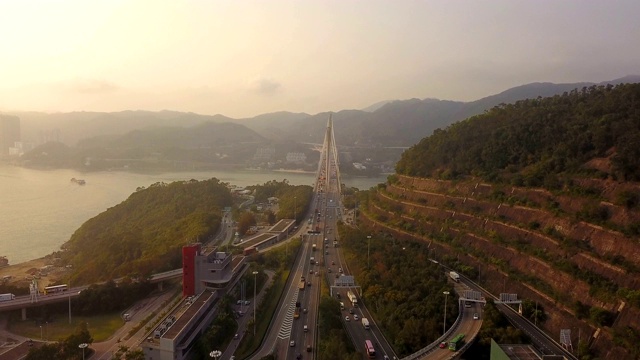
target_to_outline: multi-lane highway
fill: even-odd
[[[339,235],[336,229],[337,222],[344,213],[341,204],[341,188],[336,147],[331,129],[326,136],[330,138],[327,148],[324,168],[320,176],[324,181],[324,196],[320,196],[321,202],[321,213],[324,217],[324,225],[323,233],[324,239],[322,247],[323,265],[323,271],[330,285],[334,285],[341,277],[350,275],[349,268],[342,256]],[[352,287],[333,287],[332,294],[345,306],[341,306],[341,317],[344,325],[356,349],[366,357],[382,359],[386,356],[391,359],[396,355],[382,334],[371,315],[361,301],[358,286]],[[365,347],[365,340],[370,340],[376,354],[369,353]],[[352,303],[346,293],[356,294],[356,304]],[[369,324],[366,329],[361,318],[366,318]]]

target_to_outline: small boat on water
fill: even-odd
[[[85,180],[81,179],[71,178],[71,180],[70,181],[79,185],[84,185],[86,184]]]

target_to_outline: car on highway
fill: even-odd
[[[290,343],[290,347],[295,347],[295,340],[291,340]]]
[[[234,339],[238,339],[239,337],[240,336],[236,333],[234,336]]]
[[[343,272],[342,268],[339,268],[339,273],[342,273]]]
[[[307,281],[307,286],[311,286],[311,282],[309,281]]]
[[[358,315],[356,314],[354,314],[353,317],[355,321],[358,321],[359,319]]]
[[[349,322],[350,321],[350,317],[348,316],[346,316],[345,319],[345,321]]]
[[[304,315],[305,314],[309,311],[305,308],[303,310]]]
[[[311,268],[309,271],[309,274],[312,274],[313,272],[313,271]]]
[[[349,311],[350,314],[354,314],[354,309],[352,308],[350,308]]]
[[[444,349],[448,348],[447,347],[447,342],[442,342],[439,344],[439,348]]]
[[[247,306],[251,303],[248,299],[247,301],[244,301],[244,305]]]
[[[297,360],[303,359],[302,358],[302,354],[300,353],[298,353],[296,357]]]
[[[474,320],[478,320],[479,318],[478,313],[474,313],[473,318]]]
[[[335,265],[335,262],[333,261],[330,263],[333,265]]]
[[[332,269],[330,268],[328,268],[328,273],[331,273],[332,271]]]
[[[306,350],[307,352],[311,352],[312,350],[312,349],[311,345],[307,345]]]

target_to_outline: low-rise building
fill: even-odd
[[[307,158],[305,154],[301,152],[288,152],[286,156],[286,162],[289,163],[302,164],[306,163]]]

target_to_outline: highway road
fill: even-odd
[[[569,359],[577,359],[574,355],[562,348],[556,341],[552,339],[540,329],[528,320],[524,318],[513,309],[507,305],[503,304],[496,304],[499,311],[505,315],[514,326],[520,329],[530,337],[533,344],[537,349],[545,355],[563,355]],[[466,277],[461,277],[461,281],[465,283],[471,289],[482,292],[485,297],[491,297],[495,300],[499,299]]]
[[[325,215],[325,222],[324,237],[328,240],[323,247],[325,260],[327,281],[332,285],[343,275],[350,275],[349,269],[341,254],[340,240],[337,231],[337,222],[343,214],[344,210],[341,205],[341,188],[337,159],[332,158],[337,154],[330,151],[326,154],[329,156],[326,167],[326,193],[322,208]],[[344,304],[344,310],[341,310],[341,319],[353,343],[356,350],[362,353],[364,358],[374,358],[383,359],[385,355],[392,359],[397,355],[384,337],[368,310],[361,301],[355,307],[346,295],[349,290],[356,295],[360,289],[356,287],[350,288],[338,288],[334,287],[333,296],[339,296],[340,301]],[[368,356],[365,347],[365,340],[370,340],[375,348],[375,356]],[[369,329],[365,329],[362,320],[363,316],[369,320]],[[361,300],[358,294],[356,299]]]
[[[305,346],[310,345],[312,349],[312,355],[315,350],[316,327],[312,326],[317,322],[317,312],[319,284],[319,277],[315,277],[315,269],[313,274],[309,274],[309,270],[318,267],[311,265],[309,260],[312,255],[312,239],[319,236],[310,236],[304,233],[302,244],[297,258],[294,263],[293,269],[285,286],[283,297],[277,309],[261,348],[255,353],[252,359],[259,359],[273,352],[277,354],[278,359],[295,359],[298,354],[310,359]],[[305,290],[300,291],[299,286],[303,275],[306,281],[311,281],[311,286],[305,286]],[[300,303],[299,312],[299,318],[294,318],[298,301]],[[308,332],[303,331],[303,325],[308,325]],[[296,342],[294,346],[289,346],[292,340]],[[299,233],[306,231],[300,228]],[[308,309],[305,314],[303,309]]]

